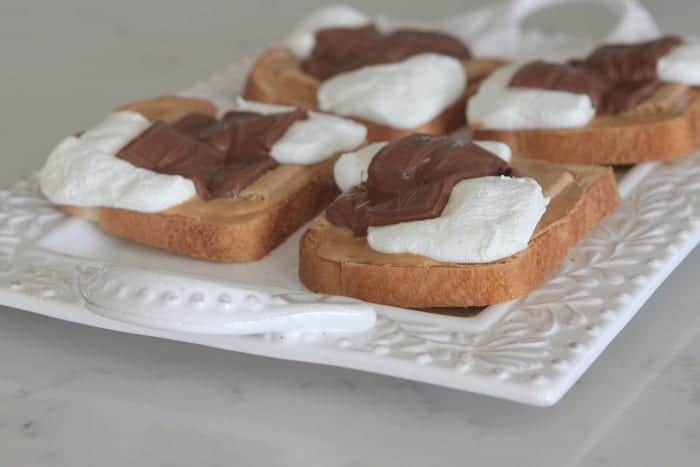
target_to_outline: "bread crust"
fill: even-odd
[[[317,180],[306,184],[282,201],[265,210],[250,216],[245,216],[235,222],[220,222],[175,214],[149,214],[126,210],[107,208],[100,209],[98,223],[105,232],[129,240],[175,253],[216,262],[250,262],[260,260],[321,211],[337,196],[337,190],[331,180]]]
[[[274,104],[295,106],[311,110],[318,110],[317,94],[320,81],[304,72],[299,61],[290,50],[283,48],[275,48],[265,51],[256,61],[249,73],[244,90],[244,98]],[[484,59],[466,61],[464,65],[468,75],[469,84],[465,93],[457,102],[445,110],[436,118],[422,126],[411,129],[400,129],[357,118],[355,120],[366,126],[368,130],[368,142],[386,141],[396,139],[413,133],[446,134],[466,125],[465,106],[467,98],[475,92],[481,80],[506,62],[499,60]]]
[[[678,159],[688,155],[700,147],[700,91],[691,88],[687,93],[681,107],[670,109],[658,109],[654,112],[642,112],[641,115],[597,118],[589,125],[583,128],[563,130],[493,130],[474,128],[474,139],[496,140],[508,143],[516,156],[553,162],[584,164],[621,165],[657,160],[668,161]]]
[[[262,193],[254,189],[251,195],[254,199],[264,195],[262,200],[216,200],[210,202],[194,199],[161,213],[145,213],[121,209],[71,206],[59,206],[65,213],[96,222],[107,233],[142,244],[162,249],[177,254],[218,262],[244,262],[257,261],[265,256],[294,232],[324,209],[339,194],[332,179],[332,159],[307,167],[294,168],[281,187],[277,187],[272,193]],[[206,100],[168,96],[163,96],[158,98],[129,104],[119,109],[140,112],[151,120],[173,121],[190,112],[200,112],[215,116],[216,107]],[[252,206],[240,213],[231,213],[231,209],[241,206]],[[268,173],[268,178],[273,178],[274,169]],[[217,207],[211,207],[217,201]],[[257,186],[258,180],[251,187]]]
[[[430,262],[424,265],[413,265],[391,260],[393,255],[381,255],[385,260],[382,264],[354,259],[332,260],[319,254],[322,243],[329,241],[329,231],[324,216],[317,219],[305,233],[300,244],[299,276],[305,286],[315,292],[349,296],[371,302],[409,308],[458,307],[485,306],[514,299],[525,295],[540,285],[565,258],[570,249],[604,217],[614,209],[619,201],[613,172],[610,168],[590,167],[585,169],[591,177],[565,215],[535,235],[526,250],[503,260],[482,264],[461,264]]]

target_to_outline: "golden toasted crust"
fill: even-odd
[[[318,106],[316,95],[321,82],[306,73],[300,68],[300,62],[287,48],[268,49],[259,57],[251,69],[245,86],[244,97],[256,101],[301,107],[307,109],[316,110]],[[465,96],[430,122],[420,127],[408,130],[394,128],[360,119],[355,119],[368,128],[368,142],[392,140],[414,133],[445,134],[454,131],[465,124],[465,106],[466,98],[475,92],[480,81],[497,68],[503,65],[504,61],[484,59],[467,61],[464,65],[468,75],[469,83]]]
[[[217,114],[217,108],[213,103],[207,100],[196,98],[192,98],[168,95],[165,95],[150,99],[132,102],[116,109],[117,110],[126,110],[140,113],[151,121],[161,120],[168,121],[175,121],[189,113],[201,113],[215,117]]]
[[[514,154],[523,157],[563,163],[616,165],[637,163],[654,160],[673,160],[686,156],[700,147],[700,92],[694,89],[684,91],[682,96],[670,96],[664,94],[678,89],[678,85],[669,85],[660,91],[658,99],[674,99],[667,105],[659,103],[642,104],[639,109],[617,117],[600,117],[584,128],[564,130],[490,130],[474,128],[474,139],[498,140],[509,144]]]
[[[327,206],[338,193],[331,179],[326,182],[316,181],[306,184],[295,192],[289,193],[287,198],[268,209],[249,216],[243,216],[235,222],[222,222],[174,214],[148,214],[125,210],[104,208],[100,210],[99,225],[106,232],[132,241],[166,250],[178,254],[219,262],[249,262],[261,259]]]
[[[106,232],[120,237],[175,253],[218,262],[243,262],[259,260],[282,242],[297,229],[310,220],[329,204],[337,194],[332,175],[332,159],[312,166],[281,166],[268,172],[243,192],[242,199],[226,199],[206,201],[197,198],[160,213],[144,213],[114,208],[86,208],[75,206],[60,206],[68,214],[94,221]],[[190,111],[216,115],[216,109],[209,101],[171,96],[164,96],[156,99],[129,104],[120,109],[138,111],[152,120],[174,121]]]
[[[529,293],[545,280],[565,257],[570,249],[606,215],[614,209],[619,200],[613,170],[598,167],[560,166],[563,171],[573,174],[573,184],[554,198],[559,198],[558,203],[551,203],[541,223],[545,223],[534,236],[526,250],[500,261],[483,264],[464,264],[442,263],[425,258],[408,255],[389,255],[369,252],[367,247],[355,243],[366,239],[347,240],[349,254],[332,252],[343,249],[344,238],[352,237],[346,230],[330,225],[323,216],[316,220],[303,236],[300,246],[300,261],[299,272],[301,280],[308,288],[316,292],[349,296],[376,303],[414,308],[483,306],[510,300]],[[522,175],[533,176],[547,164],[534,161],[523,166]]]

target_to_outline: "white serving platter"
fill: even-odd
[[[88,222],[63,216],[40,195],[34,178],[16,183],[13,187],[0,193],[0,303],[5,305],[72,322],[130,333],[147,335],[265,356],[362,370],[494,396],[532,405],[547,406],[556,403],[573,385],[700,239],[700,153],[671,164],[641,164],[626,174],[619,185],[623,200],[618,210],[610,216],[572,252],[557,273],[533,293],[523,299],[488,308],[473,317],[454,317],[381,306],[377,306],[377,323],[371,331],[353,335],[267,333],[242,337],[186,333],[134,324],[95,312],[86,283],[107,278],[119,283],[112,297],[102,304],[118,311],[120,302],[148,304],[155,309],[164,306],[151,292],[161,286],[155,276],[172,275],[182,282],[178,294],[207,304],[224,283],[233,290],[253,288],[278,296],[287,303],[314,306],[323,299],[305,292],[296,275],[298,232],[263,261],[249,265],[222,265],[182,258],[108,237]],[[279,293],[280,288],[302,293]]]
[[[213,264],[176,256],[109,237],[88,222],[63,216],[41,196],[34,176],[0,192],[0,303],[54,318],[112,330],[176,340],[228,350],[366,371],[469,391],[538,406],[553,406],[574,384],[666,278],[700,241],[700,152],[681,160],[670,164],[649,163],[636,166],[622,177],[619,184],[622,201],[620,207],[574,249],[558,271],[536,291],[519,300],[488,308],[473,317],[458,317],[377,306],[377,322],[370,331],[350,334],[287,332],[289,323],[261,328],[274,331],[245,336],[217,335],[205,326],[200,333],[182,332],[162,321],[175,302],[179,313],[196,321],[203,312],[241,312],[236,296],[244,300],[251,292],[266,297],[262,303],[254,302],[259,312],[304,315],[299,310],[325,310],[344,301],[307,293],[297,278],[297,250],[300,231],[263,261],[245,265]],[[251,61],[242,60],[181,94],[210,98],[223,109],[231,105]],[[177,291],[163,289],[164,282],[177,284]],[[363,326],[351,320],[344,324]]]

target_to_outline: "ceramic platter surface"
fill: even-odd
[[[621,205],[572,251],[556,273],[528,297],[485,309],[473,317],[456,317],[378,306],[375,326],[370,331],[351,334],[288,332],[285,317],[300,315],[301,330],[306,309],[333,315],[333,305],[350,303],[341,299],[307,293],[297,278],[297,248],[300,231],[263,261],[246,265],[213,264],[179,257],[109,237],[88,222],[64,216],[40,195],[35,176],[0,192],[0,300],[2,304],[72,322],[266,356],[355,369],[434,384],[540,406],[554,405],[573,385],[700,239],[700,153],[670,164],[640,164],[620,178]],[[181,94],[210,98],[223,108],[231,105],[250,62],[243,60]],[[204,315],[219,320],[219,326],[227,326],[227,313],[252,312],[269,314],[270,319],[257,335],[221,335],[197,320]],[[175,314],[192,325],[184,332],[167,319]],[[352,302],[361,311],[367,308]],[[133,310],[148,310],[130,315]]]

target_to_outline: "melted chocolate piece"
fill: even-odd
[[[645,81],[620,83],[610,87],[601,106],[598,110],[603,114],[618,114],[633,108],[637,106],[652,96],[662,84],[657,80],[649,80]]]
[[[271,148],[295,122],[308,118],[305,111],[296,110],[291,112],[269,115],[264,115],[248,112],[229,112],[220,120],[210,119],[206,121],[203,115],[189,114],[171,125],[163,122],[156,122],[119,152],[117,156],[138,167],[169,175],[179,175],[193,180],[199,196],[203,199],[237,196],[240,192],[267,171],[279,165],[270,155]]]
[[[232,127],[237,122],[242,122],[248,118],[259,117],[259,114],[248,112],[237,112],[233,111],[225,114],[221,120],[216,120],[210,125],[201,129],[198,133],[192,136],[200,141],[205,142],[214,147],[218,150],[224,153],[228,152],[231,145],[232,131]]]
[[[461,60],[465,60],[471,57],[470,49],[460,40],[448,34],[439,32],[431,31],[407,29],[399,29],[387,35],[382,45],[401,60],[410,56],[422,53],[435,53],[450,56]]]
[[[423,53],[436,53],[451,56],[460,59],[466,59],[470,57],[469,49],[458,39],[443,33],[414,30],[398,30],[387,35],[382,34],[373,24],[362,28],[332,28],[322,30],[316,33],[316,43],[310,57],[302,62],[302,70],[322,81],[338,74],[373,65],[398,62],[411,56]]]
[[[231,119],[233,121],[229,131],[231,135],[230,142],[230,147],[228,151],[229,159],[234,158],[240,161],[246,161],[259,160],[266,157],[270,157],[272,147],[286,132],[295,122],[307,119],[309,114],[305,111],[297,109],[289,112],[266,115],[258,115],[240,112],[236,113],[230,112],[225,115],[223,120]]]
[[[125,160],[138,167],[164,174],[179,175],[192,179],[199,193],[205,197],[210,197],[207,188],[207,180],[212,171],[212,167],[220,167],[224,162],[224,155],[205,143],[201,143],[164,122],[156,122],[144,132],[118,152],[118,157]]]
[[[199,113],[191,113],[184,116],[172,124],[173,128],[179,132],[194,137],[196,137],[203,129],[215,124],[217,119],[208,115]]]
[[[332,224],[343,227],[349,228],[357,236],[362,236],[366,235],[368,226],[367,211],[370,202],[368,198],[366,187],[364,185],[360,185],[341,195],[329,206],[326,212],[326,217]]]
[[[682,38],[675,36],[667,36],[660,39],[643,43],[627,45],[609,45],[600,47],[592,52],[589,56],[579,62],[580,67],[598,75],[613,83],[658,80],[657,69],[657,61],[674,47],[682,43]]]
[[[368,226],[378,226],[438,217],[446,205],[454,185],[465,179],[494,175],[510,175],[511,169],[508,163],[473,143],[462,143],[445,136],[411,135],[388,144],[374,158],[369,168],[367,182],[340,196],[328,209],[326,214],[330,223],[351,229],[357,236],[366,235]]]
[[[617,114],[635,107],[654,94],[660,85],[657,72],[657,61],[682,41],[679,37],[669,36],[655,41],[630,45],[609,45],[598,48],[583,60],[571,60],[568,64],[555,64],[538,61],[527,64],[517,71],[510,82],[510,86],[558,90],[588,95],[599,114]]]
[[[605,80],[579,67],[568,65],[550,63],[542,61],[537,61],[526,64],[514,74],[509,84],[514,87],[534,88],[565,91],[581,94],[588,94],[595,108],[599,107],[609,86]]]
[[[338,28],[326,29],[318,31],[315,36],[316,43],[311,55],[301,63],[302,70],[311,75],[321,80],[327,79],[337,74],[353,70],[358,59],[366,52],[370,50],[380,42],[383,36],[373,25],[360,28]]]
[[[229,162],[217,170],[211,173],[207,185],[211,198],[232,197],[238,196],[243,189],[259,178],[266,172],[278,166],[278,164],[273,158],[269,157],[260,160],[244,161],[237,161]]]

